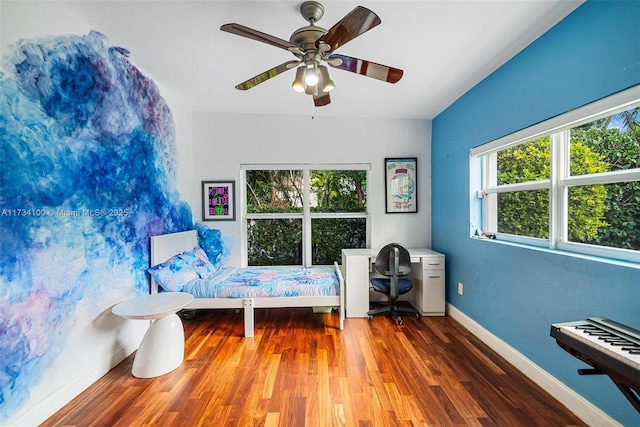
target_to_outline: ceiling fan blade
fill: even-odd
[[[273,46],[292,51],[298,51],[300,50],[298,46],[288,41],[279,38],[242,25],[234,23],[221,25],[220,30],[262,42]]]
[[[318,95],[314,95],[314,105],[317,107],[328,105],[331,101],[329,93],[328,92],[326,93],[322,93]]]
[[[331,28],[322,36],[316,42],[316,46],[323,51],[334,51],[343,45],[381,23],[381,19],[372,11],[362,6],[358,6],[354,9]],[[324,43],[325,47],[322,46]]]
[[[291,60],[277,66],[264,72],[257,75],[235,86],[236,89],[243,90],[247,90],[269,79],[278,75],[287,70],[295,67],[300,61]]]
[[[335,68],[359,74],[376,79],[391,83],[396,83],[403,77],[403,70],[376,63],[369,61],[343,55],[333,54],[328,58],[327,63],[334,68]]]

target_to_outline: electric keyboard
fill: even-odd
[[[550,334],[556,341],[559,346],[575,357],[590,365],[593,369],[579,369],[578,373],[582,375],[607,374],[639,413],[640,409],[640,331],[608,319],[593,317],[586,320],[552,324]]]

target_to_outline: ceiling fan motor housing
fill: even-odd
[[[325,29],[314,25],[311,25],[300,28],[293,33],[290,38],[290,42],[295,44],[301,48],[301,50],[305,51],[311,49],[317,49],[315,44],[318,39],[324,35],[328,31]]]
[[[309,25],[298,29],[291,35],[290,42],[295,44],[300,47],[303,51],[311,50],[316,48],[315,44],[317,40],[325,34],[328,30],[314,25],[317,21],[321,19],[324,13],[324,7],[319,3],[315,1],[304,1],[300,7],[300,12]]]

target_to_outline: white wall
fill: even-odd
[[[375,248],[391,241],[397,241],[411,247],[431,247],[431,241],[431,121],[422,120],[335,118],[300,116],[250,115],[199,112],[193,114],[193,187],[198,189],[192,198],[185,198],[193,208],[195,222],[202,219],[201,180],[235,180],[238,186],[240,178],[240,165],[248,163],[371,163],[371,178],[368,185],[372,232],[370,246]],[[418,157],[418,214],[385,214],[384,157]],[[241,218],[235,221],[207,222],[208,226],[219,229],[233,240],[232,252],[227,264],[233,266],[240,265]]]

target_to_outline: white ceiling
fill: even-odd
[[[583,0],[485,1],[322,1],[326,12],[317,25],[328,29],[359,4],[379,14],[382,24],[339,48],[336,52],[404,69],[404,77],[394,85],[340,70],[329,69],[337,88],[331,93],[332,103],[324,107],[312,107],[312,97],[291,91],[295,70],[290,70],[247,91],[235,90],[236,84],[295,57],[285,50],[218,30],[222,24],[235,22],[286,40],[295,29],[308,25],[299,12],[300,1],[265,0],[257,1],[116,1],[28,2],[3,0],[0,4],[3,50],[18,39],[53,34],[87,33],[90,29],[103,32],[114,45],[123,47],[131,52],[130,60],[169,93],[181,95],[194,110],[239,113],[431,119],[480,81],[558,22],[581,4]]]

